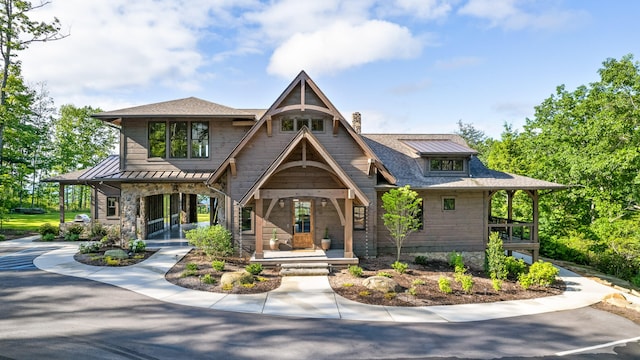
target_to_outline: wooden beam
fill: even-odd
[[[306,155],[307,151],[306,146],[306,141],[303,140],[302,143],[302,168],[306,168]]]
[[[354,258],[353,247],[353,199],[345,199],[345,213],[344,236],[344,258]]]
[[[337,137],[339,125],[339,120],[338,118],[334,118],[333,121],[333,135]]]
[[[300,97],[301,101],[300,108],[301,111],[305,111],[305,105],[306,107],[305,100],[305,89],[306,81],[303,79],[301,79],[301,88],[300,86],[301,92]]]
[[[367,174],[370,178],[375,172],[374,173],[375,166],[375,159],[371,158],[369,158],[368,161],[368,169]]]
[[[355,199],[355,191],[352,189],[348,189],[347,194],[347,198],[352,200]]]
[[[336,198],[330,198],[330,199],[336,210],[339,216],[341,224],[341,226],[345,226],[345,217],[338,203]]]
[[[267,129],[267,136],[271,137],[272,135],[272,118],[269,116],[266,121]]]
[[[271,199],[269,203],[268,209],[264,217],[265,221],[268,221],[272,210],[277,203],[278,201],[278,199]]]
[[[254,223],[255,229],[255,258],[260,259],[264,258],[263,241],[263,199],[256,199],[255,206],[255,219]]]
[[[231,158],[229,161],[230,166],[231,170],[231,173],[233,177],[236,177],[237,173],[236,162],[235,158]]]
[[[269,115],[273,116],[285,112],[298,110],[298,111],[311,110],[330,115],[334,115],[335,114],[328,109],[320,106],[307,104],[304,105],[304,110],[300,104],[295,104],[293,105],[289,105],[281,107],[269,112]]]
[[[313,197],[336,198],[347,198],[347,190],[343,189],[261,189],[261,197],[267,199],[275,199],[291,197]]]

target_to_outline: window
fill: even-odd
[[[106,213],[107,217],[119,216],[119,207],[118,209],[119,202],[117,197],[107,197],[107,204]]]
[[[149,155],[151,157],[165,157],[166,151],[166,123],[162,122],[149,122]]]
[[[241,217],[241,231],[244,233],[253,233],[254,229],[254,216],[253,207],[244,207],[242,208]]]
[[[150,122],[148,128],[149,152],[149,157],[170,158],[209,158],[209,139],[208,122],[202,122],[169,121],[171,122]]]
[[[281,131],[285,132],[298,131],[304,126],[305,126],[314,132],[324,132],[324,119],[320,118],[312,118],[314,119],[306,118],[281,118]]]
[[[430,159],[430,171],[443,171],[460,172],[464,171],[464,161],[461,159]]]
[[[170,148],[169,150],[171,158],[187,158],[187,122],[174,122],[169,122],[170,136],[169,134]]]
[[[353,229],[356,230],[365,230],[366,228],[366,207],[364,206],[354,206],[353,209]]]
[[[454,198],[443,198],[443,204],[442,202],[443,208],[443,210],[448,211],[454,211],[456,203],[455,202],[456,199]]]
[[[208,123],[200,122],[193,122],[191,125],[191,158],[207,158],[209,155],[209,144]]]
[[[424,210],[424,199],[422,199],[422,200],[420,203],[417,216],[419,223],[418,230],[422,230],[424,227],[424,222],[423,218]]]

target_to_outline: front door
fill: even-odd
[[[293,234],[292,247],[295,249],[307,249],[314,248],[313,233],[313,215],[312,202],[309,200],[301,200],[293,201]]]

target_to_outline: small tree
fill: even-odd
[[[390,190],[382,195],[382,206],[385,211],[382,217],[384,222],[385,227],[389,230],[391,237],[396,246],[397,254],[397,261],[400,261],[400,255],[404,240],[414,231],[420,227],[421,223],[420,218],[422,199],[418,197],[418,193],[410,189],[409,185]]]

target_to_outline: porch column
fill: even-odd
[[[538,236],[539,218],[539,199],[537,190],[532,190],[531,194],[533,209],[533,227],[531,233],[532,242],[538,245],[533,249],[532,258],[532,262],[534,263],[538,261],[539,253],[539,240]]]
[[[256,259],[264,259],[263,240],[263,200],[260,196],[260,198],[256,199],[255,220],[255,241],[256,245],[255,256]]]
[[[143,239],[147,239],[147,210],[148,212],[147,205],[146,197],[141,197],[137,198],[139,203],[138,205],[140,210],[138,220],[136,226],[136,231],[140,233],[140,237],[139,238]]]
[[[64,224],[65,214],[64,212],[65,208],[64,206],[65,202],[65,198],[64,194],[65,188],[64,184],[60,183],[59,186],[59,216],[60,224]]]
[[[513,218],[513,197],[515,193],[515,191],[511,190],[507,190],[508,203],[508,207],[507,220],[508,224],[512,224]],[[514,240],[512,238],[513,232],[513,227],[509,225],[508,230],[508,240],[510,243]]]
[[[354,258],[353,247],[353,199],[346,197],[345,200],[345,209],[344,242],[344,258]]]

